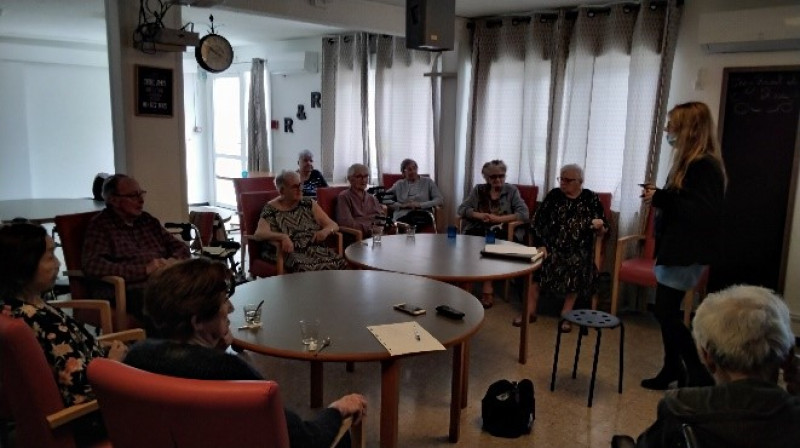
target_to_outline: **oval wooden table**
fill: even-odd
[[[33,222],[40,223],[48,223],[54,221],[54,217],[60,215],[80,213],[92,211],[99,211],[105,209],[105,203],[101,201],[96,201],[90,198],[32,198],[29,199],[0,200],[0,221],[4,222],[8,222],[15,218],[25,218]]]
[[[449,238],[444,234],[418,234],[413,237],[407,237],[403,234],[382,236],[382,244],[376,245],[369,239],[351,244],[345,251],[345,258],[356,267],[417,275],[459,285],[465,289],[474,282],[493,281],[525,276],[522,294],[523,317],[530,313],[527,297],[532,273],[541,266],[540,262],[532,263],[522,261],[483,257],[480,252],[485,246],[485,238],[460,234],[455,238]],[[527,358],[528,325],[520,325],[519,362],[525,365]],[[511,242],[497,240],[497,244],[518,244]]]
[[[484,311],[472,295],[455,286],[421,277],[379,271],[347,270],[298,273],[260,279],[240,285],[231,299],[237,311],[230,315],[235,340],[234,346],[262,354],[311,362],[311,407],[323,406],[322,362],[381,362],[380,447],[397,447],[400,361],[405,356],[424,355],[427,351],[392,357],[366,326],[415,321],[445,346],[453,348],[449,439],[454,442],[459,438],[463,390],[468,367],[464,360],[469,338],[478,331],[483,321]],[[320,338],[331,337],[332,344],[316,355],[301,343],[299,321],[305,318],[318,318],[320,322]],[[242,309],[245,303],[257,303],[264,299],[261,328],[253,330],[235,330],[244,324]],[[435,307],[444,303],[465,312],[464,320],[454,320],[436,315]],[[394,310],[391,305],[402,302],[412,303],[427,309],[427,314],[415,317]]]

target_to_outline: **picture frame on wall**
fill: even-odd
[[[173,69],[147,66],[141,65],[135,65],[135,72],[136,87],[135,98],[136,102],[135,113],[138,116],[172,117],[174,104],[173,95],[174,86],[173,81]]]

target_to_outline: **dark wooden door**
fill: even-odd
[[[720,136],[728,180],[725,203],[724,252],[719,262],[711,266],[709,287],[712,291],[734,284],[745,283],[765,286],[780,291],[783,287],[791,221],[791,212],[796,186],[798,151],[798,126],[800,118],[800,67],[730,68],[724,70],[724,75],[720,117]]]

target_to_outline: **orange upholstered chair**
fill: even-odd
[[[615,254],[614,267],[612,278],[611,314],[617,315],[620,282],[624,282],[646,287],[657,287],[657,282],[654,272],[655,261],[654,210],[650,207],[647,213],[644,234],[630,235],[618,238]],[[687,291],[683,301],[684,313],[684,321],[685,325],[690,325],[695,289]],[[640,244],[640,252],[638,256],[628,259],[624,259],[627,247],[630,242],[636,242]],[[702,297],[705,293],[708,277],[708,269],[701,276],[697,289]]]
[[[243,219],[243,209],[241,201],[241,194],[250,192],[267,191],[277,190],[274,176],[258,176],[260,177],[232,178],[237,206],[237,211],[239,215],[240,227],[240,243],[242,250],[242,255],[241,260],[242,266],[244,266],[247,251],[244,248],[246,243],[244,233],[241,222]]]
[[[60,215],[55,217],[55,232],[58,234],[63,253],[66,270],[64,274],[68,276],[71,298],[76,299],[84,299],[89,297],[89,282],[99,281],[85,277],[82,270],[82,263],[83,245],[87,228],[92,218],[100,212],[90,212],[67,215]],[[112,309],[114,329],[118,331],[133,328],[142,327],[139,321],[134,317],[126,312],[126,296],[125,281],[122,277],[114,276],[104,276],[99,280],[114,285],[114,298],[115,304]],[[75,317],[82,322],[91,323],[97,326],[97,321],[77,309]]]
[[[279,195],[277,190],[270,191],[248,192],[241,194],[240,201],[242,208],[241,233],[246,242],[247,252],[249,252],[249,266],[248,270],[253,277],[266,277],[283,274],[283,257],[281,253],[277,258],[277,263],[273,263],[266,260],[261,257],[261,247],[263,242],[257,241],[250,238],[255,232],[257,228],[261,213],[266,203]]]
[[[76,446],[70,422],[97,410],[98,406],[96,401],[65,407],[51,368],[34,334],[24,321],[0,314],[0,396],[10,417],[15,423],[16,446],[23,447],[52,448],[71,448]],[[104,323],[103,331],[110,330],[111,314],[107,301],[75,301],[58,302],[61,307],[71,307],[88,306],[98,310]],[[144,338],[144,332],[139,329],[113,334],[107,333],[99,338],[101,342],[115,339],[125,341],[139,340]],[[96,446],[112,446],[107,442],[99,442]]]
[[[96,359],[89,365],[88,376],[102,409],[103,418],[115,448],[163,447],[188,448],[218,447],[281,448],[290,446],[284,411],[277,383],[270,381],[234,381],[200,380],[172,377],[151,373],[105,359]]]

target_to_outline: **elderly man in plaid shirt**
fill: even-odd
[[[155,217],[143,211],[145,192],[134,178],[121,174],[115,174],[104,181],[102,194],[107,206],[103,211],[93,218],[87,229],[83,249],[83,270],[89,277],[99,277],[110,275],[123,277],[126,283],[127,311],[138,318],[143,319],[143,289],[147,279],[153,273],[179,260],[190,258],[190,251],[186,244],[180,241],[167,231]],[[92,296],[106,299],[113,296],[113,288],[98,281],[92,291]]]

